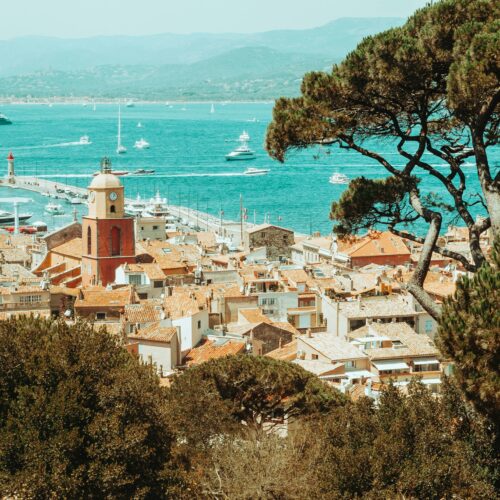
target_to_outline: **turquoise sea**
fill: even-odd
[[[151,197],[158,190],[173,203],[192,207],[219,216],[221,209],[227,219],[238,219],[241,194],[250,222],[261,223],[267,215],[269,221],[306,233],[318,231],[324,234],[331,232],[332,223],[329,219],[330,202],[337,199],[346,186],[329,184],[328,179],[333,171],[340,171],[351,177],[363,175],[372,178],[384,177],[387,173],[374,162],[355,153],[333,147],[315,147],[305,151],[291,153],[284,165],[269,159],[264,149],[265,132],[272,115],[272,103],[215,103],[215,113],[210,113],[211,103],[137,104],[133,107],[122,107],[122,142],[129,149],[126,155],[116,155],[117,105],[98,104],[94,112],[92,106],[62,104],[46,105],[2,105],[0,110],[14,122],[12,126],[0,126],[0,155],[5,158],[10,150],[15,154],[17,175],[34,175],[82,187],[88,185],[103,156],[110,156],[114,169],[135,170],[140,168],[155,169],[155,175],[122,178],[128,197]],[[52,227],[62,225],[72,218],[69,204],[65,216],[53,217],[42,213],[48,199],[40,195],[1,188],[0,197],[24,195],[32,199],[29,207],[21,210],[34,212],[33,220],[46,220]],[[244,129],[251,135],[250,145],[257,153],[256,160],[227,162],[224,156],[237,146],[236,140]],[[390,142],[370,145],[383,153],[397,165],[403,163]],[[474,162],[464,166],[473,193],[479,190]],[[244,170],[251,166],[271,169],[267,176],[243,176]],[[423,178],[422,189],[431,192],[440,188],[429,176]],[[147,150],[135,150],[132,145],[143,136],[152,146]],[[85,146],[73,144],[86,133],[93,144]],[[498,170],[500,155],[497,150],[489,156]],[[10,210],[9,203],[1,203],[0,208]],[[87,209],[81,206],[80,213]]]

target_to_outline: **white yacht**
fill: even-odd
[[[145,211],[146,207],[146,203],[142,200],[140,195],[138,194],[135,200],[126,205],[125,206],[125,212],[131,215],[140,215]]]
[[[125,104],[127,105],[125,106],[130,108],[135,106],[135,103],[131,100],[130,100]]]
[[[15,223],[15,215],[12,213],[7,211],[1,210],[0,211],[0,225],[6,224],[10,224]],[[32,215],[30,214],[20,214],[19,213],[18,218],[19,223],[25,222],[26,221],[32,217]]]
[[[249,135],[246,131],[242,131],[244,132],[239,136],[238,142],[239,141],[241,145],[234,149],[233,151],[226,155],[226,160],[230,161],[233,160],[250,160],[255,158],[255,152],[249,148],[248,143],[250,139]]]
[[[46,212],[52,215],[63,215],[65,212],[63,208],[60,204],[50,203],[48,203],[45,207],[45,212]]]
[[[80,145],[90,145],[91,143],[90,139],[88,135],[84,135],[80,137],[79,142]]]
[[[350,180],[349,179],[345,174],[337,172],[335,172],[330,176],[329,181],[332,184],[349,184]]]
[[[248,142],[250,141],[250,137],[248,133],[249,132],[243,131],[241,135],[240,133],[239,140],[241,142]]]
[[[271,171],[268,169],[248,168],[244,173],[244,175],[250,175],[254,176],[261,175],[266,175]]]
[[[139,149],[149,149],[150,145],[145,139],[142,138],[134,143],[134,148]]]
[[[118,115],[118,129],[117,144],[117,148],[116,150],[117,154],[123,154],[127,152],[127,151],[126,147],[122,145],[121,140],[121,107],[119,104]]]
[[[137,128],[142,128],[143,126],[141,122],[139,121],[137,124]]]
[[[159,191],[157,191],[155,197],[150,199],[149,203],[146,207],[145,212],[149,215],[154,217],[158,217],[167,215],[168,213],[167,201],[166,198],[161,198]]]

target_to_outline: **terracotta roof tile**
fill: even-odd
[[[373,231],[361,238],[361,240],[343,252],[347,253],[351,258],[362,257],[368,257],[384,255],[388,256],[395,255],[401,255],[410,256],[410,252],[403,239],[389,232],[381,232]]]
[[[141,329],[134,333],[128,335],[127,338],[134,340],[143,340],[159,342],[166,343],[171,343],[172,339],[177,335],[177,327],[162,327],[158,321],[146,327]]]
[[[77,259],[81,259],[82,255],[82,238],[75,238],[62,244],[52,248],[50,251],[58,254],[71,257]]]
[[[200,345],[190,350],[185,357],[185,363],[189,366],[199,364],[214,359],[224,357],[230,355],[235,355],[243,352],[245,348],[245,343],[232,340],[227,340],[221,344],[215,341],[206,339],[205,338]]]
[[[78,297],[75,302],[75,308],[96,307],[124,307],[133,302],[133,295],[131,287],[127,286],[109,290],[103,287],[94,287],[84,288],[81,290],[83,298]]]
[[[149,323],[161,320],[162,318],[162,306],[158,303],[143,302],[136,304],[129,304],[125,306],[124,315],[125,321],[135,324],[138,323]]]

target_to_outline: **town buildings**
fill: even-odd
[[[186,224],[173,225],[174,217],[128,216],[125,211],[125,191],[118,177],[112,175],[109,162],[103,160],[101,172],[89,185],[89,208],[81,223],[77,221],[41,237],[0,233],[0,318],[5,319],[19,315],[60,316],[69,322],[81,318],[103,327],[143,362],[152,364],[161,378],[167,378],[179,370],[226,355],[263,355],[295,363],[346,393],[360,392],[376,399],[385,384],[393,383],[404,389],[411,379],[419,378],[433,391],[438,392],[442,374],[449,369],[447,360],[442,359],[433,342],[437,324],[404,289],[419,251],[419,247],[389,233],[374,231],[342,241],[330,236],[294,234],[291,230],[270,224],[246,227],[241,241],[226,237],[231,224],[221,224],[222,231],[195,231]],[[435,256],[424,287],[438,303],[454,291],[456,279],[464,272],[457,263]],[[445,238],[452,244],[461,244],[465,235],[458,229],[450,228]]]

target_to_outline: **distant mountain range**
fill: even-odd
[[[198,33],[186,35],[170,34],[136,37],[119,36],[78,39],[62,39],[46,37],[25,37],[0,42],[0,96],[33,97],[67,96],[124,97],[147,99],[265,99],[298,94],[302,75],[308,71],[328,68],[340,60],[366,36],[402,24],[403,18],[342,18],[317,28],[302,30],[282,30],[251,34],[214,34]]]

